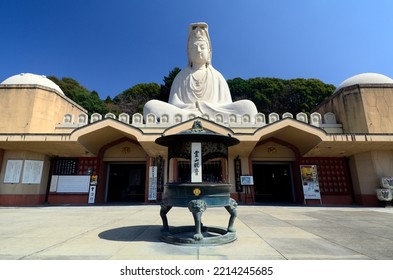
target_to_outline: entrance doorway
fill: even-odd
[[[145,194],[146,172],[146,163],[113,163],[109,165],[107,191],[107,202],[144,202]]]
[[[255,202],[290,203],[294,203],[293,183],[293,179],[292,172],[291,163],[273,162],[274,163],[257,162],[253,162],[254,191],[255,195]]]

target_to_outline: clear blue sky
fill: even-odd
[[[344,80],[354,75],[366,72],[376,72],[393,78],[393,0],[203,0],[196,1],[174,0],[1,0],[0,5],[0,82],[13,75],[21,73],[31,73],[73,78],[90,90],[96,90],[104,100],[107,96],[113,97],[135,84],[154,82],[161,84],[164,77],[175,67],[183,68],[187,64],[186,47],[187,32],[189,23],[203,21],[208,22],[213,51],[212,65],[228,79],[239,77],[246,79],[254,77],[301,78],[315,78],[337,86]]]

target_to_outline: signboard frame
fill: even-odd
[[[7,160],[5,174],[3,182],[7,184],[16,184],[20,182],[20,178],[22,173],[23,160]]]
[[[201,183],[202,181],[202,146],[200,142],[195,142],[197,143],[191,143],[191,182],[194,183]]]
[[[322,200],[320,192],[318,176],[317,167],[317,165],[300,165],[300,170],[303,189],[304,198],[304,202],[306,205],[306,200],[309,199],[320,200],[320,204],[322,204]]]
[[[56,192],[59,193],[89,193],[90,181],[90,175],[62,175],[58,177],[57,188]]]
[[[241,185],[243,186],[247,186],[254,185],[254,183],[253,176],[247,175],[242,175],[241,177],[240,175]]]
[[[41,182],[44,162],[40,160],[25,160],[24,162],[22,180],[22,184],[40,184]]]
[[[149,169],[149,181],[148,196],[148,200],[156,200],[157,198],[157,180],[158,170],[157,166],[150,166]]]

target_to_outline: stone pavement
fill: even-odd
[[[102,206],[53,206],[31,207],[0,207],[0,259],[5,260],[27,259],[40,260],[66,260],[70,259],[83,260],[240,260],[250,259],[257,260],[283,260],[287,259],[310,260],[328,259],[333,260],[353,260],[370,259],[393,260],[393,208],[329,207],[281,206],[238,206],[238,216],[235,222],[237,233],[237,240],[229,244],[203,247],[174,245],[160,241],[161,220],[159,215],[160,205]],[[226,227],[229,215],[224,208],[208,208],[203,214],[202,218],[205,225]],[[193,218],[187,208],[173,208],[168,214],[169,226],[193,225]]]

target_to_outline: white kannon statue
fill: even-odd
[[[208,31],[208,27],[206,23],[194,23],[189,26],[188,40],[187,44],[188,66],[180,71],[174,80],[171,89],[168,103],[157,100],[151,100],[144,105],[144,112],[145,120],[148,113],[153,113],[159,118],[163,115],[169,116],[169,123],[173,123],[176,117],[181,116],[183,121],[187,120],[190,115],[200,116],[204,115],[208,115],[210,119],[216,119],[217,114],[222,114],[224,122],[228,122],[229,115],[235,115],[240,118],[243,114],[249,114],[251,123],[255,121],[255,115],[258,113],[255,104],[249,100],[240,100],[233,103],[228,85],[223,76],[211,65],[212,49]]]

